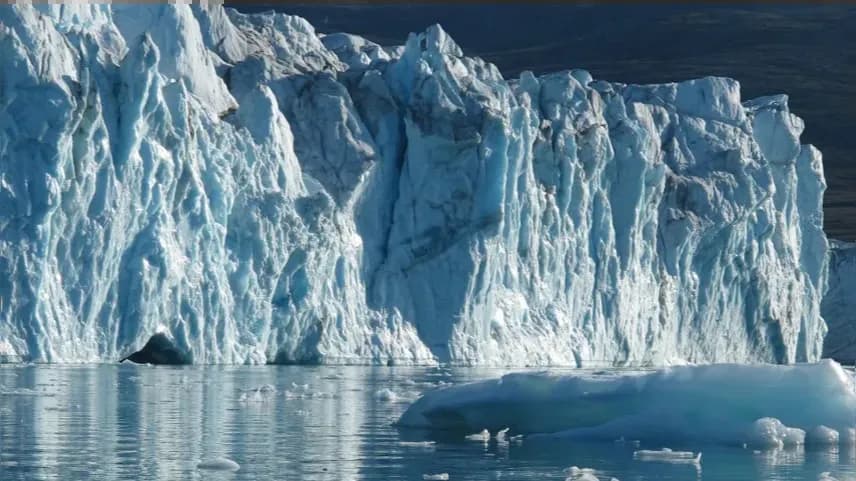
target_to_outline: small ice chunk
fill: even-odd
[[[308,389],[308,385],[299,385],[293,382],[292,382],[290,388],[284,391],[284,396],[288,399],[302,399],[306,397]]]
[[[440,473],[438,474],[424,474],[422,475],[422,479],[428,481],[448,481],[449,479],[449,474],[447,473]]]
[[[838,481],[838,479],[832,476],[833,475],[829,472],[823,472],[818,475],[818,477],[817,481]]]
[[[688,451],[674,451],[668,448],[664,448],[660,450],[642,450],[634,451],[632,459],[645,462],[661,462],[675,464],[691,464],[700,466],[702,453],[695,453]]]
[[[387,388],[385,388],[380,390],[375,393],[375,398],[380,401],[389,402],[395,402],[398,400],[398,396],[395,392]]]
[[[828,446],[837,445],[839,441],[839,432],[826,426],[821,425],[814,428],[806,434],[806,444],[814,446]]]
[[[564,470],[564,472],[566,475],[566,481],[599,481],[595,474],[596,470],[589,468],[580,468],[576,466],[572,466]]]
[[[488,443],[490,439],[490,433],[487,429],[483,429],[481,432],[473,434],[467,435],[465,439],[472,441],[477,441],[481,442]]]
[[[436,446],[434,441],[400,441],[398,445],[405,447],[421,448],[426,449],[432,449]]]
[[[236,462],[230,459],[224,457],[202,460],[201,462],[197,464],[197,469],[203,470],[226,471],[236,471],[240,469],[240,465]]]
[[[299,399],[330,398],[336,397],[333,395],[328,393],[311,391],[309,384],[299,384],[292,382],[290,389],[285,389],[284,394],[285,398],[290,400]]]
[[[500,430],[496,433],[495,438],[498,443],[503,443],[507,442],[507,437],[506,439],[507,434],[510,429],[511,428],[505,428]]]
[[[243,392],[239,398],[239,402],[244,403],[261,403],[270,401],[276,393],[276,389],[272,385],[266,384]]]
[[[771,418],[770,417],[757,419],[750,428],[748,444],[756,448],[780,448],[786,446],[796,446],[804,444],[805,440],[805,433],[802,429],[788,427],[776,418]]]

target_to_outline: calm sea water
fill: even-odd
[[[827,471],[842,481],[856,479],[856,451],[819,451],[793,450],[764,452],[711,446],[672,446],[704,452],[701,472],[690,466],[633,461],[633,446],[608,443],[523,442],[519,445],[467,441],[458,436],[447,436],[428,449],[401,442],[426,440],[425,434],[398,430],[392,424],[418,393],[439,385],[502,375],[500,370],[381,367],[191,367],[179,368],[121,365],[79,366],[0,366],[0,376],[0,480],[268,480],[422,480],[425,474],[448,473],[450,480],[522,480],[565,479],[564,469],[570,466],[595,468],[602,479],[617,478],[622,481],[717,480],[817,480],[820,473]],[[223,456],[240,463],[238,472],[215,472],[196,469],[199,461]],[[276,392],[252,389],[269,384]]]

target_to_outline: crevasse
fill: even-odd
[[[821,207],[824,184],[820,152],[799,142],[803,122],[789,112],[784,95],[741,102],[738,82],[719,77],[646,87],[597,81],[581,69],[506,81],[494,65],[466,55],[438,25],[410,37],[405,46],[386,48],[347,34],[320,35],[303,19],[282,14],[246,15],[214,5],[0,5],[0,353],[7,358],[53,362],[112,361],[133,352],[158,333],[194,363],[328,362],[571,365],[746,361],[788,362],[819,359],[826,327],[819,313],[827,266]]]

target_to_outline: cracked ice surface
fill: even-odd
[[[0,298],[0,355],[51,362],[114,360],[142,347],[153,334],[164,333],[196,363],[332,362],[568,365],[818,359],[826,328],[818,310],[825,283],[827,241],[821,231],[823,179],[820,152],[799,143],[802,121],[789,113],[784,95],[741,103],[738,82],[714,77],[652,87],[595,81],[582,69],[506,81],[492,64],[467,56],[437,25],[410,37],[405,46],[383,47],[350,34],[319,35],[305,20],[282,14],[245,15],[219,6],[0,5]]]

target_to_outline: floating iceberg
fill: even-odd
[[[282,14],[245,15],[218,5],[0,5],[0,279],[0,358],[50,362],[114,361],[142,349],[154,335],[167,360],[198,363],[437,363],[512,365],[672,364],[685,362],[810,361],[819,360],[825,329],[819,307],[827,265],[821,206],[824,184],[820,152],[799,142],[803,122],[789,112],[784,95],[742,102],[737,81],[713,77],[648,87],[596,81],[582,69],[506,80],[494,65],[466,55],[438,25],[410,36],[404,46],[387,48],[348,34],[320,35],[305,20]]]
[[[835,362],[827,360],[819,363],[788,366],[722,364],[703,366],[683,366],[648,372],[608,373],[561,375],[542,373],[513,373],[497,379],[443,388],[429,392],[409,407],[398,421],[398,426],[436,430],[455,430],[466,433],[478,429],[492,430],[509,427],[511,432],[535,435],[530,437],[554,436],[609,441],[619,438],[638,439],[644,442],[690,442],[777,447],[787,444],[802,444],[807,431],[809,440],[822,444],[837,443],[841,432],[848,439],[856,422],[856,389],[852,375]]]

